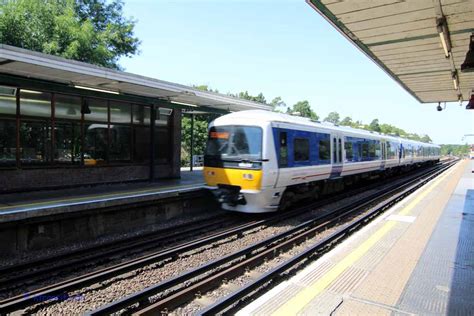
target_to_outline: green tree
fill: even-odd
[[[292,110],[288,109],[287,112],[288,113],[292,114],[299,113],[300,116],[310,118],[314,120],[318,120],[318,116],[311,108],[308,101],[306,100],[302,100],[304,101],[300,101],[293,105]]]
[[[253,96],[248,93],[248,91],[244,91],[246,92],[241,92],[236,96],[239,98],[248,100],[261,103],[266,104],[266,100],[263,94],[261,93],[260,92],[257,96]]]
[[[442,144],[441,147],[441,155],[450,155],[459,156],[468,155],[469,153],[470,148],[468,144],[463,145],[449,144]]]
[[[354,123],[351,117],[347,116],[339,123],[339,124],[343,126],[348,126],[352,127]]]
[[[334,124],[339,124],[340,120],[340,116],[337,112],[333,111],[335,112],[330,112],[326,118],[325,117],[324,121],[330,122]]]
[[[425,136],[424,134],[422,138],[421,136],[421,141],[427,143],[432,143],[432,139],[427,135],[425,133]]]
[[[374,121],[373,119],[369,126],[369,130],[377,132],[381,132],[381,127],[380,129],[379,121],[378,119],[374,119]]]
[[[218,93],[220,92],[216,89],[212,89],[207,85],[192,85],[193,87],[194,88],[198,90],[204,91],[215,92],[213,93]]]
[[[122,0],[105,1],[107,0],[1,0],[0,5],[0,42],[5,44],[85,62],[116,69],[120,69],[118,61],[121,56],[130,56],[136,54],[140,43],[133,33],[135,21],[123,17]]]
[[[207,138],[207,130],[209,122],[213,120],[217,116],[213,115],[195,115],[194,120],[193,143],[193,155],[203,155],[205,150]],[[190,115],[183,115],[182,120],[181,158],[181,166],[190,166],[191,139],[191,119]]]
[[[281,111],[281,109],[286,108],[287,108],[287,106],[285,102],[283,101],[281,97],[276,97],[271,101],[270,105],[272,106],[274,112],[275,111]]]

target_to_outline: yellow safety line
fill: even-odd
[[[274,316],[282,316],[295,315],[308,304],[344,272],[347,268],[351,266],[366,253],[399,222],[394,221],[390,221],[385,223],[382,227],[373,234],[353,251],[340,261],[330,270],[323,276],[311,285],[305,288],[299,292],[274,312],[271,314]],[[399,212],[399,215],[408,215],[418,203],[424,198],[442,181],[451,173],[449,172],[436,180],[418,196],[413,200]]]
[[[146,193],[155,191],[157,193],[166,190],[178,188],[186,188],[195,186],[200,184],[190,184],[183,186],[178,185],[176,186],[164,187],[148,189],[133,191],[125,191],[118,193],[105,194],[101,195],[97,195],[75,198],[56,200],[49,201],[43,202],[39,202],[24,204],[13,205],[4,207],[0,207],[0,210],[10,209],[17,208],[23,208],[31,206],[40,206],[53,205],[59,203],[67,202],[72,203],[90,200],[100,199],[119,196],[125,196],[129,195]]]

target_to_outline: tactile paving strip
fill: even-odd
[[[474,188],[474,175],[459,182],[454,195],[452,196],[431,237],[426,248],[407,285],[398,303],[400,309],[418,314],[433,314],[468,315],[474,313]]]

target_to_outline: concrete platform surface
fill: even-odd
[[[241,310],[237,315],[381,315],[395,314],[462,315],[474,314],[474,161],[464,160],[407,198],[339,245],[335,249],[308,266],[291,279],[278,285],[267,293]]]
[[[181,179],[169,179],[152,182],[141,182],[103,185],[64,189],[0,195],[0,223],[22,220],[34,217],[54,215],[55,214],[73,212],[102,207],[107,207],[131,203],[148,201],[176,196],[181,194],[204,189],[204,182],[201,170],[197,170],[192,172],[187,171],[181,172]]]

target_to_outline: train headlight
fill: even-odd
[[[210,176],[214,176],[215,174],[215,172],[213,171],[207,171],[207,175]]]
[[[244,179],[249,180],[253,180],[253,174],[248,173],[244,173],[243,176]]]

